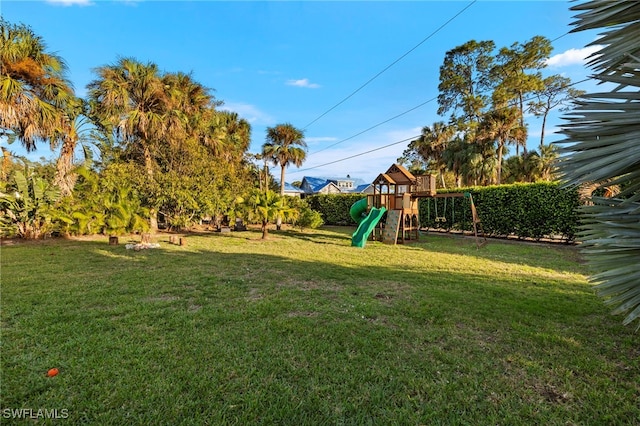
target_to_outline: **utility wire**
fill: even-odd
[[[341,140],[314,152],[309,153],[308,156],[314,155],[352,139],[378,127],[404,115],[417,109],[437,99],[437,97],[434,97],[397,115],[372,126],[347,138]],[[553,42],[559,39],[566,36],[571,33],[567,32],[550,41]],[[568,87],[587,81],[587,79],[570,84]],[[410,51],[396,61],[397,62],[409,53]],[[338,106],[340,104],[336,104],[332,109]],[[348,99],[347,96],[341,103]],[[356,93],[357,91],[352,93],[349,97]],[[314,122],[320,118],[323,116],[319,116]],[[411,50],[413,50],[420,45],[418,45]],[[419,43],[422,44],[426,39]],[[387,69],[392,66],[395,62],[387,68]],[[364,85],[357,89],[360,90]],[[385,71],[384,70],[378,74],[378,75]],[[472,5],[470,3],[467,8]],[[458,15],[464,11],[463,9]],[[307,127],[313,123],[312,121]],[[450,21],[456,17],[450,19]],[[329,112],[329,109],[325,114]]]
[[[308,154],[310,156],[326,150],[347,141],[363,134],[381,125],[400,117],[421,107],[437,99],[437,97],[434,97],[395,116],[383,121],[368,128],[362,131],[347,138],[343,139],[328,146],[317,151]]]
[[[302,130],[306,130],[310,126],[319,120],[327,114],[349,99],[393,66],[400,61],[441,30],[465,11],[478,0],[473,0],[459,12],[447,21],[412,48],[375,75],[343,99],[316,118],[305,126]]]
[[[315,169],[351,159],[390,147],[404,142],[414,140],[420,137],[422,135],[418,135],[403,140],[372,149],[364,152],[340,159],[319,165],[297,170],[289,173],[297,173]],[[416,109],[432,101],[437,98],[433,98],[387,120],[377,124],[350,137],[340,141],[328,147],[323,149],[324,150],[360,135],[378,126]],[[567,85],[566,87],[571,87],[590,80],[588,77],[584,79]],[[523,100],[526,102],[534,99],[534,97]],[[508,107],[501,107],[496,110],[499,110]],[[321,150],[314,153],[314,154],[323,151]]]
[[[419,137],[420,135],[414,136],[389,144],[369,150],[364,152],[340,159],[336,160],[326,163],[303,169],[299,169],[291,173],[297,173],[315,169],[340,162],[355,158],[364,155],[377,151],[402,143],[412,140]]]
[[[477,1],[478,0],[474,0],[463,9],[414,47],[408,51],[345,98],[307,125],[305,129],[354,95],[359,91],[384,72],[390,68],[438,32]],[[372,126],[347,138],[343,139],[317,151],[309,154],[309,156],[316,154],[343,143],[402,116],[423,106],[438,98],[434,97],[399,114]],[[358,154],[323,164],[304,169],[300,169],[294,172],[295,173],[311,170],[344,161],[364,155],[417,138],[421,135],[410,138],[380,147]],[[590,80],[588,77],[584,79],[570,84],[566,87],[571,87]],[[550,41],[554,42],[570,34],[570,32],[567,32]],[[527,101],[532,100],[533,98],[524,100]]]

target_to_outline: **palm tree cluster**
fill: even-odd
[[[439,175],[441,185],[446,187],[445,174],[449,175],[457,187],[464,185],[481,185],[548,180],[553,179],[552,166],[557,157],[556,148],[544,144],[544,128],[550,110],[564,108],[582,92],[572,88],[570,80],[560,76],[543,77],[541,71],[545,67],[551,48],[550,40],[538,35],[525,43],[515,43],[511,46],[502,48],[494,55],[495,45],[492,41],[470,41],[447,52],[440,73],[438,114],[449,114],[448,122],[442,121],[423,127],[420,137],[412,141],[398,160],[415,170],[432,172]],[[524,118],[527,112],[543,119],[543,133],[538,151],[528,151],[526,146],[528,131]],[[507,157],[509,146],[516,146],[516,156]]]
[[[239,192],[245,191],[252,186],[250,164],[246,156],[251,136],[250,124],[235,113],[216,109],[223,103],[212,95],[211,91],[183,72],[163,73],[156,64],[140,62],[134,58],[120,58],[115,63],[94,68],[96,78],[88,84],[87,100],[78,98],[66,76],[67,68],[63,59],[47,51],[45,43],[27,25],[10,23],[2,19],[0,25],[0,136],[19,142],[29,151],[34,151],[40,142],[48,142],[52,148],[60,147],[53,183],[59,188],[61,195],[75,199],[66,203],[69,209],[84,209],[78,204],[89,203],[90,196],[73,192],[87,186],[76,185],[77,180],[87,180],[87,172],[77,174],[74,156],[78,143],[91,144],[98,148],[100,158],[89,167],[93,173],[119,177],[121,186],[131,186],[125,193],[139,197],[150,215],[151,229],[156,229],[159,213],[166,220],[186,223],[202,216],[223,212]],[[133,172],[126,176],[107,171],[119,164],[132,164],[143,173]],[[3,177],[11,160],[3,150]],[[0,194],[8,184],[4,181]]]

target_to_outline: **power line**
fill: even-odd
[[[343,139],[328,146],[312,153],[309,153],[309,156],[313,155],[326,150],[347,141],[363,134],[381,125],[400,117],[421,107],[437,99],[437,97],[434,97],[397,115],[381,122],[370,127],[362,131],[347,138]]]
[[[306,130],[310,126],[319,120],[327,114],[349,99],[381,75],[412,52],[429,39],[436,34],[470,7],[478,0],[473,0],[459,12],[439,27],[416,45],[390,64],[367,81],[343,99],[316,118],[305,126],[302,130]]]
[[[292,172],[293,174],[315,169],[329,165],[348,160],[377,151],[402,143],[412,140],[419,137],[420,135],[414,136],[395,142],[354,155],[326,163],[303,169],[300,169],[294,172]]]
[[[422,135],[418,135],[403,140],[372,149],[364,152],[326,163],[307,168],[297,170],[291,173],[295,174],[298,173],[315,169],[361,156],[396,145],[419,138]],[[375,125],[357,134],[331,145],[334,146],[345,141],[353,138],[367,131],[418,108],[432,101],[437,98],[433,98],[420,104],[396,116]],[[565,87],[571,87],[590,80],[591,79],[587,78],[577,82],[573,82]],[[524,99],[525,102],[535,99],[533,98]],[[321,152],[322,150],[315,152],[316,153]],[[497,108],[500,109],[507,107]],[[328,149],[329,147],[323,149]]]

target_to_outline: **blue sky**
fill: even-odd
[[[259,152],[264,141],[266,127],[288,122],[305,131],[309,157],[300,169],[289,168],[286,181],[301,180],[303,176],[351,176],[371,181],[395,162],[423,126],[447,119],[436,114],[439,68],[447,51],[470,40],[493,40],[498,48],[525,42],[539,34],[553,41],[552,57],[546,74],[560,74],[578,82],[591,75],[583,58],[594,50],[585,47],[596,40],[597,32],[570,33],[575,16],[569,1],[349,1],[284,1],[232,2],[216,1],[115,1],[81,0],[20,1],[0,0],[0,14],[10,22],[27,24],[44,39],[49,50],[63,57],[69,66],[69,76],[78,94],[83,95],[96,67],[116,62],[119,57],[133,57],[144,62],[154,62],[165,72],[189,72],[225,104],[222,108],[234,111],[252,124],[252,152]],[[539,142],[541,120],[529,116],[529,147],[535,148]],[[546,127],[546,143],[563,138],[555,133],[562,121],[556,113]],[[55,154],[43,143],[31,158],[52,158]],[[597,85],[590,80],[574,87],[593,92]],[[17,143],[7,147],[18,154],[24,154]]]

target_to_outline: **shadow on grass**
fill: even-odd
[[[438,249],[457,254],[475,251],[474,246],[450,246],[432,239],[415,246],[389,247],[374,244],[371,251],[352,249],[342,233],[329,231],[296,243],[297,234],[280,234],[282,240],[246,245],[246,237],[193,236],[186,247],[162,244],[160,248],[136,252],[101,242],[63,241],[3,249],[2,348],[3,407],[67,407],[76,423],[176,424],[187,418],[196,423],[293,423],[297,424],[354,423],[459,423],[462,409],[465,422],[476,424],[553,424],[573,422],[637,419],[638,362],[632,331],[621,326],[619,318],[612,318],[585,283],[566,282],[561,277],[544,283],[533,273],[511,276],[446,271],[428,261]],[[300,258],[279,254],[293,247],[302,252],[313,251],[318,241],[333,241],[336,257],[352,256],[348,262]],[[426,259],[422,268],[355,263],[376,256],[414,256]],[[61,377],[45,382],[40,372],[53,365],[61,365]]]

